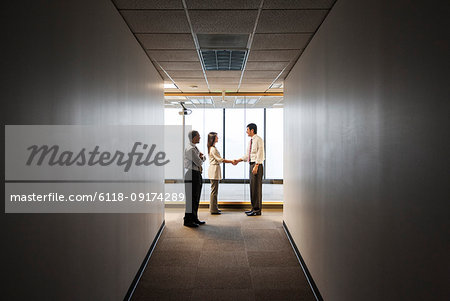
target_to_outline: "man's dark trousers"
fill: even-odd
[[[185,182],[186,204],[186,209],[185,213],[184,222],[194,222],[198,220],[198,211],[201,194],[202,186],[202,177],[201,172],[196,170],[188,169],[185,175]]]
[[[250,173],[249,177],[250,181],[250,197],[252,206],[252,210],[255,212],[260,212],[262,208],[262,184],[263,170],[263,166],[261,163],[258,167],[258,170],[256,175],[253,174],[253,169],[256,163],[252,162],[250,164]]]

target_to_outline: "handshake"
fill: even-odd
[[[224,163],[230,163],[234,165],[237,165],[240,161],[241,163],[242,159],[226,160],[225,158]]]
[[[230,164],[231,163],[234,165],[236,165],[241,161],[234,159],[236,160],[231,160]]]

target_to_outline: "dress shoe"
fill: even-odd
[[[195,223],[199,225],[203,225],[207,222],[204,221],[196,220]]]
[[[248,212],[247,216],[260,216],[261,214],[260,210],[259,212],[257,212],[254,211],[249,213]]]
[[[212,215],[219,215],[222,213],[220,212],[211,212]]]
[[[218,212],[221,213],[222,212],[219,208]]]
[[[184,222],[184,223],[183,225],[187,227],[193,227],[191,228],[199,227],[199,225],[197,223],[193,222]]]
[[[245,211],[246,214],[254,212],[252,211],[254,210],[252,210]]]

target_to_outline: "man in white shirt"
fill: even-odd
[[[251,123],[247,125],[247,135],[251,137],[247,151],[241,159],[235,160],[233,164],[236,164],[242,161],[248,161],[250,164],[249,172],[250,171],[249,177],[250,181],[250,196],[251,200],[252,210],[244,212],[249,216],[254,216],[261,215],[262,205],[262,188],[263,166],[263,162],[265,158],[264,149],[264,143],[262,138],[257,135],[257,127],[255,123]]]
[[[198,219],[198,211],[201,194],[203,178],[202,177],[202,165],[206,158],[198,149],[195,144],[198,144],[200,140],[200,135],[198,131],[192,130],[188,135],[190,142],[185,150],[184,166],[187,170],[185,176],[186,207],[184,221],[184,226],[191,227],[197,227],[206,223]]]

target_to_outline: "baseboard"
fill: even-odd
[[[292,247],[294,251],[301,266],[310,286],[314,294],[317,301],[323,301],[323,299],[305,263],[293,239],[289,231],[285,222],[283,220],[283,227],[286,233]]]
[[[247,209],[251,208],[251,206],[250,202],[238,202],[232,201],[228,202],[226,201],[222,201],[217,204],[221,207],[219,208],[238,209],[243,209],[243,208]],[[281,202],[263,202],[262,207],[264,209],[283,209],[283,203]],[[183,203],[166,203],[165,206],[167,208],[185,208],[185,204]],[[209,208],[209,202],[200,202],[199,207],[200,208]]]
[[[165,221],[163,221],[154,239],[149,248],[149,250],[146,255],[139,269],[124,298],[125,301],[127,301],[131,300],[133,294],[145,269],[150,258],[153,252],[165,226]]]

